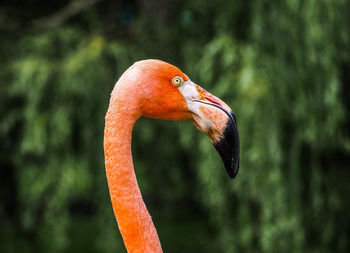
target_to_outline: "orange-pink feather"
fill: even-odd
[[[177,68],[164,62],[157,60],[147,60],[136,63],[125,72],[118,81],[111,95],[110,104],[105,119],[105,128],[104,143],[106,172],[111,200],[115,216],[117,220],[119,228],[128,252],[150,252],[155,253],[162,252],[161,245],[155,228],[142,198],[135,174],[132,158],[131,146],[132,132],[133,127],[138,118],[142,116],[165,119],[178,120],[190,119],[190,114],[187,109],[186,103],[183,97],[176,87],[172,85],[171,81],[174,76],[179,75],[188,81],[188,77]]]

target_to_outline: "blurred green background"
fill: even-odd
[[[258,0],[212,1],[158,0],[152,1],[74,0],[50,1],[28,0],[10,0],[0,4],[0,252],[125,252],[110,203],[105,175],[103,151],[104,115],[107,109],[111,90],[122,73],[135,61],[148,58],[162,59],[179,67],[194,81],[229,104],[236,114],[241,140],[241,166],[237,177],[232,182],[227,176],[221,160],[207,137],[197,131],[191,122],[172,122],[142,119],[136,124],[133,139],[134,162],[140,187],[159,234],[165,252],[350,252],[350,58],[350,0]]]

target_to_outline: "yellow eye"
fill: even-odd
[[[177,87],[178,87],[183,84],[184,81],[182,77],[180,76],[175,76],[172,80],[173,85]]]

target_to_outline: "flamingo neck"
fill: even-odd
[[[125,96],[117,96],[124,93],[117,91],[117,87],[113,92],[105,120],[105,134],[104,139],[105,161],[106,172],[111,201],[116,219],[126,248],[129,253],[134,252],[146,252],[159,253],[163,251],[156,230],[142,198],[135,174],[132,158],[131,146],[132,132],[133,127],[136,121],[140,116],[137,111],[137,107],[133,105],[132,101],[125,101]]]

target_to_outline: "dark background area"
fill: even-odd
[[[133,137],[134,163],[141,190],[158,231],[164,252],[350,252],[349,182],[350,142],[350,89],[350,2],[346,0],[200,1],[162,0],[148,1],[77,0],[64,1],[13,0],[0,3],[0,252],[125,252],[109,199],[104,167],[103,146],[104,115],[107,109],[111,90],[122,73],[135,61],[150,58],[162,59],[179,67],[195,82],[225,101],[236,113],[241,141],[241,165],[237,178],[232,181],[227,177],[221,160],[209,140],[188,122],[169,122],[142,118],[136,125]]]

